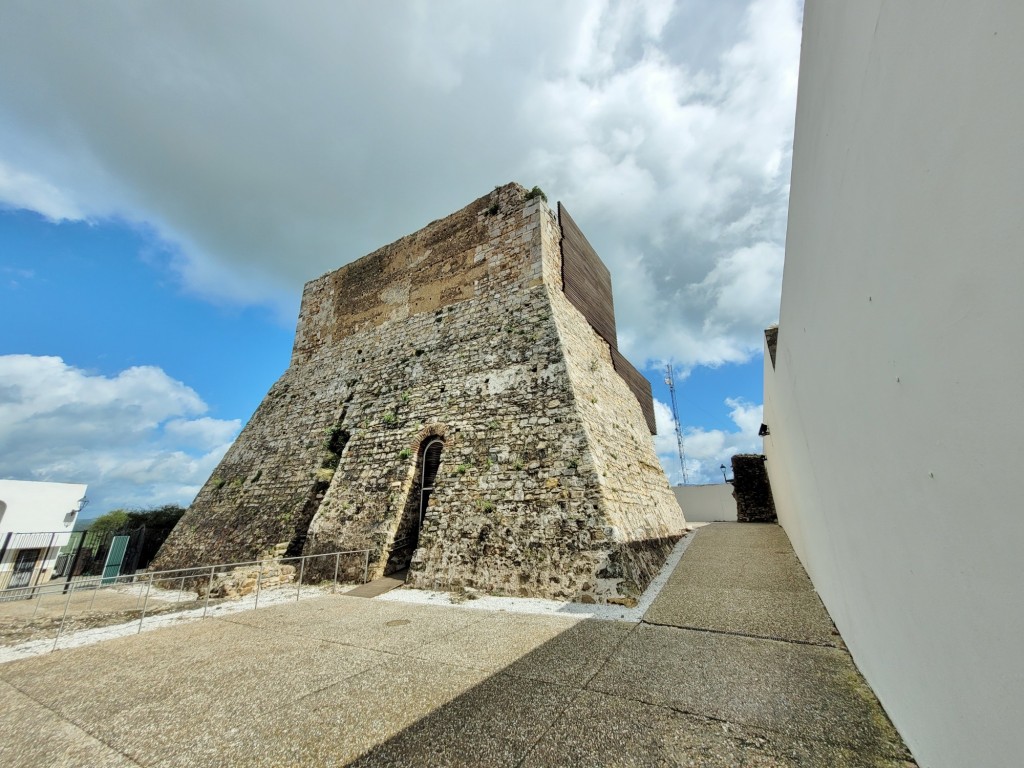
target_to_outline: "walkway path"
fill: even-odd
[[[712,525],[699,530],[664,592],[641,623],[489,612],[333,596],[152,632],[0,666],[0,764],[7,766],[72,766],[383,765],[562,766],[572,765],[817,766],[907,766],[907,752],[828,624],[820,605],[815,609],[783,533],[775,526]],[[723,599],[752,610],[722,607]]]

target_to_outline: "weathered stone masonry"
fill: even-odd
[[[685,525],[656,457],[642,409],[643,388],[624,360],[563,292],[562,232],[556,212],[511,183],[417,232],[306,285],[290,367],[273,388],[161,550],[159,568],[250,558],[283,541],[308,554],[371,547],[371,576],[411,564],[408,582],[422,588],[473,587],[487,592],[628,603],[649,583]],[[420,526],[421,449],[436,437],[441,440],[440,465]]]

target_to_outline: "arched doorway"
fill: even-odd
[[[405,505],[384,571],[385,575],[395,573],[407,569],[418,546],[419,536],[430,498],[435,489],[444,443],[441,437],[436,436],[423,441],[417,454],[417,463],[414,481]]]
[[[439,437],[435,437],[426,443],[422,452],[419,513],[418,528],[422,527],[423,520],[431,494],[434,490],[436,478],[440,464],[441,454],[443,447],[443,440]]]

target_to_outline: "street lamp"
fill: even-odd
[[[723,464],[719,465],[723,475],[723,483],[727,483],[726,471],[726,467],[723,462]]]

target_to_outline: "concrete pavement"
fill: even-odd
[[[701,590],[674,576],[648,612],[652,624],[490,612],[462,608],[414,605],[338,595],[160,630],[0,666],[0,765],[94,766],[481,765],[907,766],[909,755],[829,626],[806,617],[767,624],[757,611],[745,626],[738,611],[714,610],[715,590],[751,589],[743,580],[708,584],[699,610]],[[755,580],[774,574],[785,582],[784,542],[777,527],[729,524],[702,527],[675,572],[704,560],[715,562],[715,549]]]
[[[648,623],[839,647],[844,647],[840,637],[792,548],[784,529],[775,524],[751,523],[718,523],[701,528],[660,594],[643,618]]]

